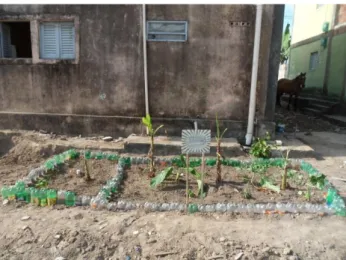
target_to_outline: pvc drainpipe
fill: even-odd
[[[149,106],[148,87],[148,83],[147,64],[147,49],[146,30],[146,8],[145,4],[143,4],[142,9],[142,15],[143,21],[142,19],[143,29],[143,53],[144,71],[144,78],[145,96],[145,107],[146,115],[149,114]],[[147,127],[146,131],[148,135],[149,133],[149,129]]]
[[[246,145],[251,145],[253,136],[254,128],[254,122],[256,103],[256,91],[257,85],[258,63],[259,58],[260,40],[261,28],[262,16],[263,6],[261,5],[257,5],[256,12],[256,18],[255,31],[254,44],[253,55],[252,70],[251,85],[249,105],[249,111],[248,120],[247,133],[245,137],[246,141]]]

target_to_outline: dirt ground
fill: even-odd
[[[116,172],[115,169],[116,163],[108,160],[92,160],[88,161],[89,169],[91,180],[86,182],[85,177],[86,176],[80,177],[77,174],[77,170],[79,170],[85,174],[84,165],[84,159],[79,159],[77,160],[73,160],[66,164],[64,168],[60,171],[55,172],[48,176],[48,188],[60,190],[66,190],[75,192],[77,195],[81,195],[96,196],[99,191],[104,184],[113,177],[114,177]]]
[[[335,216],[322,217],[315,215],[296,214],[276,215],[241,215],[219,214],[201,214],[187,215],[179,213],[145,213],[141,211],[121,212],[93,211],[88,208],[75,207],[37,208],[31,205],[14,204],[4,205],[0,203],[0,259],[20,260],[39,259],[45,260],[56,259],[160,259],[267,259],[290,260],[297,259],[346,260],[346,242],[346,219]],[[47,136],[36,133],[28,132],[21,135],[14,135],[10,138],[0,137],[0,186],[13,183],[20,176],[25,176],[30,169],[38,166],[52,155],[67,149],[59,145],[47,145]],[[345,167],[343,163],[346,159],[345,136],[328,132],[323,134],[313,132],[311,136],[299,136],[305,139],[323,159],[303,158],[329,177],[345,177]],[[345,189],[344,182],[335,182],[340,190]],[[91,143],[87,139],[84,143]],[[100,145],[96,140],[96,145]]]
[[[289,112],[286,107],[286,103],[282,102],[284,106],[280,107],[276,107],[275,122],[277,123],[281,123],[285,124],[285,132],[291,133],[296,132],[304,132],[325,131],[336,132],[346,134],[346,127],[338,127],[327,121],[319,118],[315,116],[309,116],[302,113],[298,111],[296,112],[292,111],[292,108]]]
[[[27,259],[40,259],[44,260],[57,259],[186,259],[273,259],[281,260],[306,259],[341,260],[346,259],[346,250],[345,246],[346,234],[344,230],[346,221],[338,217],[320,217],[305,215],[236,216],[225,214],[205,214],[187,215],[176,213],[146,213],[139,211],[113,213],[105,211],[93,211],[88,208],[67,208],[59,210],[48,208],[37,208],[27,205],[23,207],[12,205],[0,208],[0,259],[12,260]],[[241,258],[236,257],[243,253]]]
[[[245,169],[237,169],[232,167],[222,166],[223,174],[223,185],[219,187],[215,186],[216,167],[208,168],[204,179],[206,195],[204,199],[194,197],[190,198],[190,202],[203,204],[220,203],[231,201],[235,203],[262,203],[285,202],[303,203],[308,201],[303,196],[298,194],[299,191],[307,192],[306,183],[308,178],[307,174],[301,171],[295,173],[294,177],[288,178],[288,189],[279,193],[268,190],[259,189],[259,174],[255,174]],[[149,185],[150,181],[146,178],[146,174],[142,172],[142,166],[133,166],[131,169],[126,171],[126,178],[120,196],[123,200],[127,200],[139,202],[172,202],[185,203],[186,195],[186,175],[183,170],[176,168],[172,178],[156,188],[151,188]],[[282,170],[276,167],[272,167],[267,170],[266,175],[271,177],[273,184],[280,186]],[[322,190],[312,189],[310,203],[314,203],[323,204],[325,201]],[[196,180],[190,176],[189,181],[189,189],[196,194],[198,193],[198,186]],[[179,183],[175,181],[176,172],[182,174]],[[244,198],[245,190],[252,198]],[[252,180],[253,184],[248,181],[244,181],[244,178]],[[196,167],[197,171],[201,171],[200,167]]]

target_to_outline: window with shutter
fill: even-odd
[[[0,23],[0,29],[1,39],[0,37],[1,45],[1,50],[0,48],[1,53],[1,57],[6,58],[11,58],[11,48],[12,50],[11,43],[11,36],[10,27],[7,25],[3,23]]]
[[[41,58],[46,59],[57,59],[59,56],[59,43],[58,45],[59,39],[59,35],[58,24],[50,23],[46,23],[41,25],[40,30],[40,54]]]
[[[152,41],[164,41],[183,42],[187,41],[188,23],[185,21],[147,21],[147,40]]]
[[[75,59],[75,39],[74,24],[70,22],[62,22],[60,23],[42,23],[40,29],[41,34],[40,37],[40,57],[43,59]]]
[[[74,59],[75,57],[75,41],[74,24],[72,23],[61,23],[60,26],[60,57],[64,59]]]

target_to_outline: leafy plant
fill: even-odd
[[[258,161],[253,161],[247,168],[254,173],[263,174],[266,172],[269,167],[269,165]]]
[[[155,129],[153,127],[151,117],[148,113],[145,118],[144,116],[142,119],[142,123],[147,127],[149,133],[150,139],[150,149],[148,153],[149,161],[150,159],[149,172],[149,177],[151,178],[155,176],[154,161],[154,137],[159,129],[163,127],[163,125],[161,125]]]
[[[255,142],[252,145],[250,150],[250,154],[258,158],[269,158],[271,155],[271,146],[266,142],[270,140],[270,136],[268,132],[267,132],[265,137],[263,138],[257,138]]]
[[[192,175],[196,180],[198,186],[197,195],[194,196],[205,196],[205,193],[202,194],[202,186],[203,184],[201,178],[202,178],[202,174],[192,167],[187,168],[186,160],[185,159],[184,155],[180,156],[182,162],[181,166],[183,166],[182,168],[185,172],[188,171],[188,173]],[[173,173],[175,168],[171,167],[166,167],[168,168],[163,169],[158,175],[152,178],[150,182],[150,187],[155,188],[166,181]],[[180,177],[180,170],[177,170],[175,180],[178,181]],[[190,198],[190,192],[188,191]]]
[[[280,187],[273,184],[267,179],[263,178],[262,180],[261,178],[261,186],[264,188],[271,190],[275,192],[280,193]]]
[[[309,180],[311,184],[312,185],[318,188],[318,189],[322,189],[324,187],[326,176],[324,174],[321,174],[317,175],[311,175],[309,178]]]
[[[155,188],[166,180],[173,172],[173,167],[168,167],[166,168],[160,172],[157,176],[152,178],[150,182],[150,186],[154,188]]]
[[[36,183],[35,182],[35,187],[38,188],[44,188],[48,186],[48,180],[44,177],[40,177]]]
[[[289,27],[290,27],[290,24],[287,24],[284,32],[282,37],[282,41],[280,55],[280,63],[282,64],[286,61],[288,60],[290,49],[291,39]]]
[[[222,164],[221,145],[221,141],[224,135],[227,130],[227,127],[221,134],[218,118],[216,113],[216,126],[217,134],[216,132],[217,150],[216,152],[217,156],[217,164],[216,162],[217,169],[217,173],[216,184],[220,184],[222,181],[221,164]]]

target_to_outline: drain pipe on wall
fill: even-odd
[[[142,15],[143,21],[142,19],[143,33],[143,53],[144,71],[144,78],[145,96],[145,107],[146,115],[149,114],[149,106],[148,87],[148,82],[147,63],[147,49],[146,30],[146,8],[145,4],[143,4],[142,9]],[[147,127],[146,131],[148,135],[149,133],[149,129]]]
[[[245,137],[245,143],[247,146],[251,145],[253,137],[254,129],[254,123],[256,104],[256,91],[257,85],[258,63],[259,59],[260,39],[261,30],[262,16],[263,6],[261,5],[257,5],[256,12],[255,36],[254,39],[253,60],[252,65],[251,88],[250,92],[249,111],[248,120],[247,133]]]

